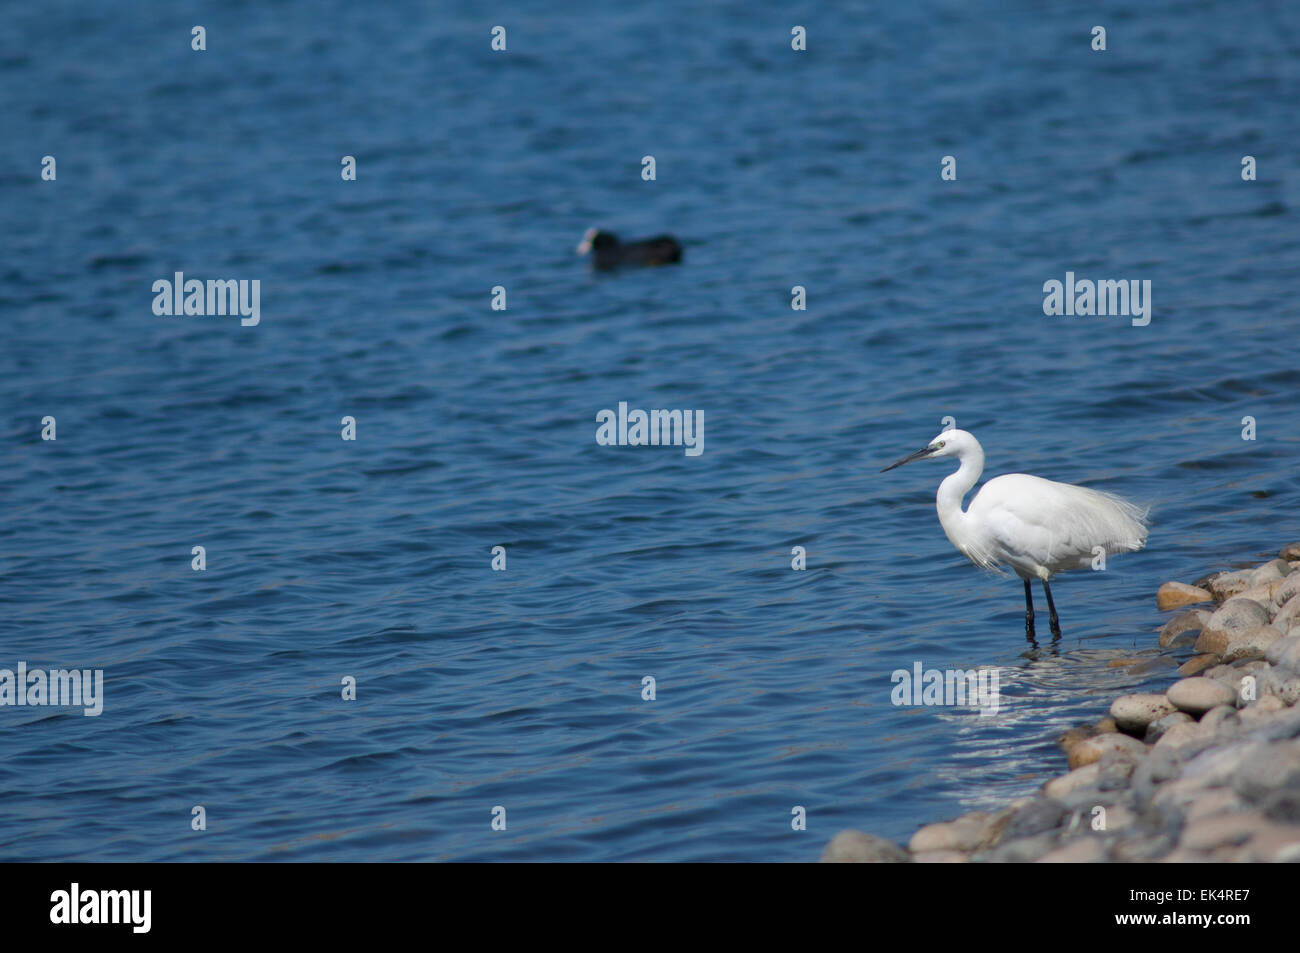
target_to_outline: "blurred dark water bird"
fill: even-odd
[[[670,235],[662,235],[637,241],[623,242],[612,233],[591,227],[577,248],[578,255],[592,254],[592,266],[597,269],[608,270],[624,266],[654,266],[681,262],[682,250],[678,241]]]

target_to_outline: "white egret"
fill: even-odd
[[[888,471],[914,460],[956,457],[961,465],[941,482],[936,498],[939,520],[949,541],[977,566],[998,571],[1004,563],[1024,580],[1027,639],[1035,637],[1031,579],[1041,579],[1049,609],[1052,635],[1060,637],[1059,622],[1048,581],[1056,572],[1091,567],[1099,553],[1111,554],[1141,550],[1147,541],[1147,510],[1112,494],[1020,473],[999,476],[986,482],[963,512],[962,500],[983,474],[984,454],[981,445],[971,433],[956,428],[939,434],[927,446],[882,469]]]

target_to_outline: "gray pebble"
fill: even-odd
[[[1250,586],[1256,586],[1284,579],[1290,571],[1289,563],[1285,560],[1279,558],[1263,564],[1251,572]]]
[[[1225,601],[1207,620],[1196,644],[1196,651],[1223,654],[1234,637],[1256,627],[1269,625],[1273,618],[1268,608],[1256,601],[1238,596]]]
[[[1187,713],[1175,710],[1171,713],[1148,725],[1144,738],[1148,744],[1153,744],[1175,724],[1190,723],[1195,720]]]
[[[1230,663],[1244,659],[1262,659],[1269,646],[1283,638],[1282,633],[1269,624],[1252,628],[1233,637],[1230,641],[1223,655],[1224,661]]]
[[[1131,754],[1126,752],[1110,752],[1102,759],[1096,787],[1100,791],[1110,791],[1123,790],[1129,788],[1129,781],[1134,771],[1136,766]]]
[[[1252,744],[1236,744],[1221,746],[1209,749],[1188,760],[1181,774],[1181,778],[1200,781],[1204,787],[1221,787],[1231,784],[1245,761],[1266,742],[1256,742]],[[1237,712],[1226,708],[1235,718]]]
[[[1055,830],[1062,824],[1068,811],[1061,802],[1050,798],[1035,798],[1026,805],[1013,813],[1003,832],[1003,840],[1008,841],[1028,837]]]
[[[1271,624],[1281,633],[1288,634],[1293,626],[1300,624],[1300,594],[1291,598],[1279,608],[1276,614],[1272,617]]]
[[[1180,611],[1162,626],[1157,642],[1162,647],[1171,647],[1182,642],[1174,641],[1185,638],[1193,643],[1206,621],[1210,618],[1211,612],[1205,609],[1197,608]]]
[[[1121,731],[1139,735],[1144,734],[1148,725],[1176,711],[1176,707],[1162,694],[1148,693],[1122,695],[1112,702],[1109,712]]]
[[[999,863],[1027,863],[1036,861],[1058,845],[1055,836],[1045,833],[1037,835],[1004,842],[984,855],[984,859]]]
[[[1199,715],[1219,705],[1234,705],[1237,697],[1232,690],[1214,679],[1205,677],[1194,677],[1179,681],[1169,688],[1167,695],[1169,701],[1179,709],[1193,715]]]
[[[1233,780],[1233,789],[1246,800],[1252,803],[1261,803],[1277,790],[1300,788],[1300,742],[1290,741],[1273,741],[1253,747],[1242,760],[1238,771]]]
[[[1207,588],[1219,599],[1227,599],[1248,588],[1251,584],[1251,570],[1223,572],[1214,574],[1203,582],[1199,580],[1195,583],[1198,587]]]
[[[911,858],[900,846],[882,838],[856,830],[845,830],[836,835],[825,848],[820,859],[822,863],[885,863],[908,862]]]
[[[1239,717],[1235,708],[1228,705],[1221,705],[1214,708],[1204,714],[1199,722],[1208,729],[1223,737],[1232,737],[1236,732],[1239,722]]]
[[[1265,653],[1265,659],[1272,664],[1293,670],[1300,670],[1300,635],[1288,635],[1269,646]],[[1300,574],[1296,574],[1296,578],[1300,578]]]
[[[1137,765],[1131,778],[1131,787],[1138,805],[1149,804],[1159,785],[1178,776],[1182,761],[1175,749],[1157,745],[1141,763]]]
[[[1292,674],[1290,669],[1278,668],[1269,671],[1259,677],[1259,693],[1275,696],[1288,706],[1295,706],[1300,699],[1300,675]]]
[[[1300,789],[1286,789],[1271,792],[1260,802],[1263,813],[1270,819],[1283,823],[1300,825]]]
[[[1273,593],[1272,601],[1279,608],[1300,593],[1300,573],[1291,573]]]
[[[1111,847],[1111,855],[1115,861],[1126,863],[1136,863],[1160,860],[1170,853],[1177,843],[1176,835],[1156,834],[1125,838]]]
[[[1250,738],[1274,741],[1284,741],[1290,739],[1300,738],[1300,707],[1294,707],[1273,715],[1260,721],[1250,732]]]

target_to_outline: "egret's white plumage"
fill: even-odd
[[[1027,580],[1041,578],[1052,610],[1053,633],[1059,633],[1048,581],[1057,572],[1092,567],[1099,551],[1109,555],[1142,549],[1147,539],[1146,510],[1112,494],[1023,474],[1002,475],[986,482],[964,511],[962,500],[983,474],[984,452],[971,433],[955,429],[939,434],[925,447],[885,468],[891,469],[916,459],[957,457],[960,467],[941,482],[936,500],[941,525],[952,544],[978,566],[998,570],[1005,565],[1026,581],[1027,631],[1032,633],[1032,602]]]

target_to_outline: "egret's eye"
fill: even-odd
[[[934,446],[935,449],[942,449],[946,443],[944,441],[938,441]]]

